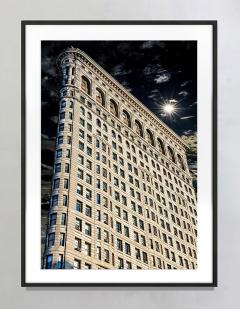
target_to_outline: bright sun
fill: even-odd
[[[173,104],[165,104],[163,107],[164,111],[168,114],[172,114],[175,110],[175,108]]]

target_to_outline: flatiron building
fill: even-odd
[[[49,215],[43,267],[47,269],[52,268],[63,269],[195,269],[197,265],[197,220],[196,197],[186,158],[187,146],[184,141],[84,52],[75,48],[70,48],[63,51],[58,57],[57,64],[62,76],[62,85],[60,90],[59,113]]]

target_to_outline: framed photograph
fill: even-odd
[[[22,286],[217,286],[217,203],[216,198],[217,150],[217,25],[216,21],[22,21],[22,279]]]

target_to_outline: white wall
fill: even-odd
[[[236,0],[183,0],[125,0],[117,1],[109,0],[95,1],[91,0],[85,1],[42,0],[38,1],[28,0],[8,0],[1,3],[0,30],[1,34],[0,55],[1,67],[0,74],[1,96],[0,130],[1,138],[0,151],[1,159],[0,163],[1,179],[1,216],[0,233],[1,237],[0,274],[1,285],[0,290],[0,307],[5,309],[20,308],[67,308],[73,307],[104,308],[131,308],[135,309],[148,308],[183,308],[188,309],[197,308],[236,308],[240,305],[240,301],[238,288],[239,284],[240,269],[238,264],[240,252],[240,235],[239,230],[240,208],[238,200],[239,168],[238,160],[240,147],[237,132],[240,126],[239,88],[240,22],[240,1]],[[55,19],[62,20],[73,19],[77,20],[84,19],[167,19],[171,20],[178,19],[188,20],[217,19],[219,28],[218,45],[219,62],[218,67],[218,99],[219,167],[219,250],[218,254],[219,264],[219,287],[214,289],[200,288],[70,288],[20,288],[20,169],[21,165],[20,152],[20,19]]]

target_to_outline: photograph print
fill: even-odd
[[[44,283],[80,284],[103,283],[102,273],[110,276],[106,283],[144,283],[145,273],[147,283],[162,284],[185,283],[174,279],[189,273],[189,283],[195,283],[194,273],[202,271],[201,262],[199,268],[199,243],[204,236],[199,235],[199,200],[200,191],[198,175],[199,159],[198,134],[201,130],[199,118],[198,79],[198,40],[136,39],[128,40],[118,39],[100,40],[96,35],[96,39],[56,40],[52,39],[40,40],[40,71],[41,76],[40,103],[40,177],[40,218],[41,232],[39,236],[39,271],[49,278],[39,280]],[[64,280],[66,273],[73,281]],[[56,275],[57,280],[50,276],[53,270]]]

